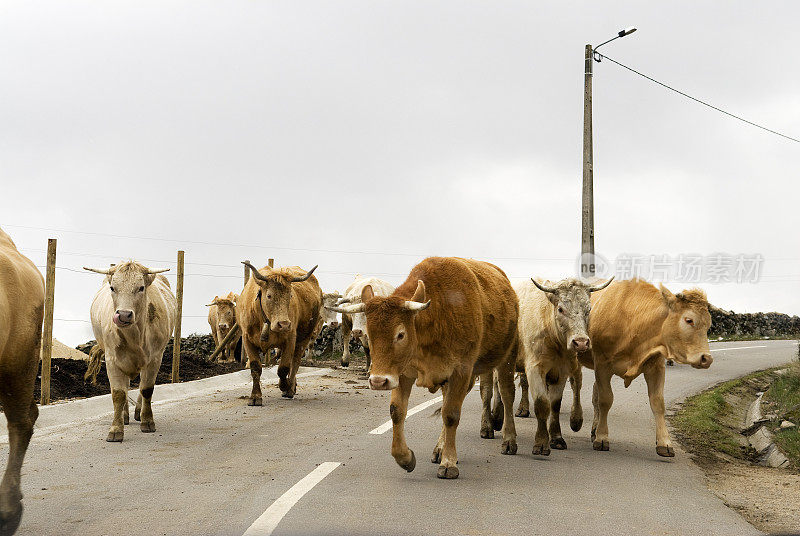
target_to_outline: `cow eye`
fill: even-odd
[[[564,309],[560,306],[559,305],[558,310],[557,308],[559,314],[564,314]]]
[[[113,292],[115,292],[115,290],[113,286],[110,286],[110,290]]]
[[[397,340],[402,340],[404,338],[404,334],[403,332],[399,332],[397,336]]]
[[[694,321],[691,318],[687,317],[686,316],[685,321],[686,323],[690,325],[694,325]]]
[[[138,292],[142,292],[146,289],[145,288],[144,286],[140,286],[138,290],[140,291]]]

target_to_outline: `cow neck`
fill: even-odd
[[[124,352],[129,357],[135,356],[132,370],[122,369],[130,375],[135,375],[144,367],[147,361],[147,355],[144,349],[144,343],[146,340],[148,321],[139,316],[139,321],[133,325],[123,329],[113,324],[117,339],[116,350]],[[121,362],[117,365],[122,367]],[[143,328],[140,324],[144,324]]]
[[[556,342],[560,353],[562,353],[567,349],[566,338],[565,334],[558,330],[555,315],[555,305],[548,299],[546,299],[545,306],[545,317],[549,319],[546,323],[546,328],[548,339]]]
[[[256,306],[260,314],[263,324],[266,324],[267,326],[271,326],[271,323],[264,312],[262,302],[262,293],[260,288],[257,293],[256,302]]]

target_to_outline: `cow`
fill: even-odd
[[[332,329],[339,327],[338,313],[327,308],[335,305],[343,297],[337,291],[330,293],[323,293],[323,306],[320,312],[323,320],[322,324],[323,326],[327,325]]]
[[[370,369],[371,359],[369,341],[366,331],[366,324],[364,312],[353,314],[342,314],[342,330],[343,352],[341,363],[343,367],[348,367],[350,359],[350,349],[349,344],[351,336],[355,339],[360,341],[364,349],[366,357],[366,371]],[[374,277],[364,277],[356,276],[355,280],[348,286],[340,303],[346,303],[357,304],[361,302],[362,289],[367,285],[371,286],[374,296],[389,296],[395,289],[390,283]]]
[[[0,486],[0,535],[13,534],[19,526],[22,516],[21,469],[39,412],[33,396],[40,355],[45,289],[44,279],[33,262],[19,252],[9,235],[0,228],[0,386],[0,400],[7,422],[9,449],[7,465]]]
[[[247,261],[242,262],[251,269],[251,275],[237,302],[237,321],[242,331],[243,348],[247,356],[253,381],[252,391],[247,403],[251,406],[263,406],[260,382],[262,367],[260,353],[268,357],[271,349],[277,349],[280,355],[278,368],[279,386],[284,398],[293,398],[296,393],[296,375],[301,359],[321,324],[322,292],[316,278],[312,275],[317,266],[306,272],[298,267],[273,268],[266,266],[259,270]]]
[[[209,304],[208,321],[211,328],[211,333],[217,348],[220,343],[226,336],[236,322],[236,301],[238,296],[231,291],[228,295],[223,298],[215,296],[212,302]],[[235,336],[225,347],[219,357],[219,361],[232,362],[235,360],[235,351],[241,336]]]
[[[712,363],[707,335],[711,322],[706,293],[699,289],[686,290],[676,295],[662,285],[658,288],[643,280],[636,279],[617,282],[592,296],[589,332],[592,343],[591,349],[578,355],[581,364],[596,371],[593,395],[594,416],[591,434],[594,450],[609,451],[609,441],[607,417],[613,401],[611,382],[612,375],[623,377],[625,388],[642,373],[647,385],[650,404],[656,423],[656,451],[659,456],[672,457],[674,452],[666,425],[663,392],[665,377],[665,361],[669,359],[700,369],[708,369]]]
[[[127,394],[130,387],[130,380],[139,375],[139,395],[136,403],[134,418],[139,421],[142,433],[156,432],[151,403],[156,377],[161,365],[164,350],[174,331],[177,311],[177,302],[166,278],[159,274],[169,269],[152,270],[133,260],[113,266],[107,270],[84,267],[85,270],[101,274],[106,276],[91,305],[90,313],[93,332],[101,351],[93,353],[95,359],[104,354],[114,410],[113,420],[106,441],[111,442],[122,442],[124,435],[124,425],[129,423],[129,408]],[[90,363],[90,368],[99,369]]]
[[[438,478],[454,479],[459,476],[455,441],[463,400],[474,384],[477,376],[481,376],[481,386],[488,385],[490,389],[493,370],[498,370],[502,398],[506,407],[501,450],[503,454],[516,454],[517,448],[512,408],[514,396],[513,372],[517,340],[518,305],[514,291],[504,272],[494,265],[476,260],[447,257],[430,257],[414,267],[406,280],[389,296],[377,296],[370,285],[363,286],[360,303],[339,306],[338,310],[346,314],[365,313],[372,356],[369,384],[372,390],[392,390],[389,411],[393,425],[392,455],[400,467],[410,472],[417,466],[415,454],[406,444],[404,425],[411,388],[414,383],[435,393],[441,387],[443,394],[442,418],[443,428],[431,458],[431,463],[439,463]]]
[[[514,287],[519,300],[519,320],[518,324],[519,344],[517,364],[522,365],[527,381],[523,389],[519,414],[528,397],[526,386],[530,385],[533,391],[534,411],[537,418],[537,429],[533,451],[534,455],[550,455],[550,449],[566,449],[567,445],[562,436],[559,415],[565,383],[569,378],[573,396],[573,401],[570,418],[570,426],[573,431],[579,431],[582,426],[583,418],[580,396],[582,381],[581,366],[578,361],[578,353],[590,349],[591,343],[588,333],[591,293],[602,290],[611,283],[613,277],[605,282],[590,284],[575,278],[568,278],[555,283],[533,279],[516,283]]]

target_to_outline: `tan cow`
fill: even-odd
[[[348,314],[365,312],[373,359],[369,381],[371,389],[391,391],[390,415],[393,423],[392,455],[400,466],[410,472],[416,467],[416,456],[407,446],[404,431],[409,396],[413,382],[434,392],[441,387],[444,399],[442,409],[443,428],[431,459],[432,463],[440,463],[437,474],[439,478],[457,478],[459,474],[455,441],[463,400],[474,384],[476,376],[481,376],[481,386],[491,387],[493,370],[497,367],[505,412],[501,453],[515,455],[517,448],[512,408],[514,396],[513,374],[518,310],[516,297],[508,279],[502,270],[490,263],[451,257],[433,257],[424,260],[412,269],[406,281],[388,297],[376,296],[368,284],[362,291],[362,303],[340,306],[339,311]]]
[[[177,303],[166,277],[157,274],[168,270],[152,270],[134,261],[129,261],[104,270],[83,268],[106,276],[91,305],[90,313],[93,331],[100,351],[93,352],[93,359],[97,359],[104,354],[114,409],[114,417],[106,440],[110,442],[122,442],[124,435],[124,425],[129,423],[129,408],[127,394],[130,387],[130,379],[140,376],[139,391],[134,418],[141,421],[140,428],[142,432],[151,433],[156,431],[151,405],[151,401],[157,374],[160,368],[164,350],[174,331]],[[99,370],[99,363],[90,364],[90,369]]]
[[[592,285],[575,278],[571,278],[556,282],[531,280],[518,283],[514,285],[519,301],[520,310],[518,328],[520,342],[517,363],[522,363],[530,386],[533,390],[534,410],[538,422],[533,455],[550,455],[550,448],[566,449],[567,445],[562,436],[559,415],[565,383],[569,378],[573,394],[573,403],[570,418],[570,426],[574,432],[582,428],[583,418],[580,396],[582,381],[581,367],[578,361],[578,352],[589,350],[591,344],[588,332],[590,308],[590,294],[608,286],[613,278],[605,282]],[[523,389],[523,401],[527,402],[527,392]]]
[[[611,382],[612,375],[623,377],[626,388],[639,374],[644,374],[647,385],[650,404],[656,423],[656,450],[658,455],[672,457],[674,452],[665,421],[663,391],[665,376],[665,360],[669,359],[701,369],[708,369],[712,363],[707,336],[711,321],[706,294],[700,289],[691,289],[675,295],[662,285],[658,288],[642,280],[630,280],[615,283],[605,290],[593,295],[589,331],[592,343],[592,350],[578,354],[581,364],[595,370],[595,381],[593,394],[594,418],[592,429],[593,449],[609,451],[607,416],[613,401]]]
[[[230,330],[236,322],[236,301],[238,296],[231,291],[226,297],[222,298],[215,296],[214,300],[209,304],[208,321],[211,328],[211,333],[217,348],[220,343],[227,335]],[[219,361],[232,362],[235,360],[235,350],[240,340],[240,336],[235,336],[226,346],[218,358]]]
[[[278,368],[279,386],[284,398],[293,398],[296,393],[296,373],[303,355],[321,324],[322,293],[316,278],[312,275],[317,266],[307,272],[298,267],[285,267],[274,269],[267,266],[259,270],[245,260],[252,274],[237,302],[237,321],[242,331],[242,341],[250,366],[254,385],[247,405],[259,406],[263,404],[260,380],[262,369],[260,354],[269,355],[270,349],[276,348],[281,355]]]
[[[0,387],[0,399],[7,422],[9,441],[8,461],[0,486],[0,534],[14,534],[22,518],[21,468],[39,411],[34,398],[34,388],[39,363],[45,287],[43,278],[33,263],[19,252],[10,237],[0,228]]]

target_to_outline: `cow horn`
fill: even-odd
[[[336,312],[341,313],[348,314],[352,314],[364,312],[365,308],[365,303],[356,303],[358,304],[353,304],[342,307],[340,306],[325,306],[325,309]]]
[[[153,275],[169,271],[171,269],[167,268],[166,269],[152,270],[148,269],[144,274]]]
[[[548,287],[543,285],[539,283],[533,278],[531,278],[531,280],[536,287],[542,291],[548,293],[555,293],[557,292],[557,288],[553,287]]]
[[[431,302],[429,299],[428,301],[423,303],[412,301],[404,301],[403,306],[404,309],[417,312],[417,311],[421,311],[429,307]]]
[[[589,292],[593,292],[601,290],[607,287],[614,280],[615,276],[613,276],[605,282],[600,284],[598,284],[588,287]]]
[[[267,278],[260,274],[259,270],[248,261],[242,261],[242,264],[249,267],[251,271],[251,275],[257,279],[261,281],[267,281]]]
[[[307,272],[304,276],[297,278],[292,278],[290,281],[291,283],[307,281],[305,280],[309,279],[318,266],[319,265],[315,265],[312,269]]]
[[[351,303],[351,298],[344,297],[337,299],[336,305],[341,305],[347,303]]]
[[[83,269],[92,272],[104,275],[108,275],[110,274],[110,270],[104,270],[87,267],[83,267]]]

